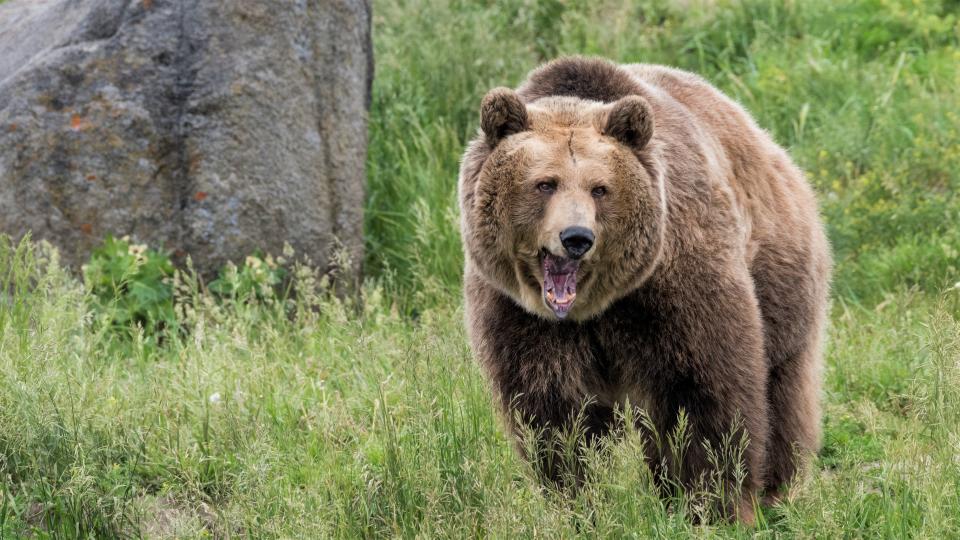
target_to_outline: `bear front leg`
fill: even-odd
[[[705,270],[686,272],[682,281],[650,289],[645,311],[650,319],[643,321],[643,353],[638,372],[638,381],[656,436],[648,432],[650,465],[662,486],[680,485],[696,500],[703,498],[731,518],[753,523],[753,501],[764,480],[765,452],[769,428],[766,397],[767,369],[763,349],[762,326],[750,278],[720,273],[702,275]],[[681,410],[687,418],[685,437],[680,440],[669,440],[677,431]],[[745,437],[746,447],[737,452]]]
[[[571,322],[547,321],[526,312],[506,297],[488,287],[468,285],[466,301],[468,323],[473,350],[500,402],[502,411],[515,439],[516,447],[531,463],[544,483],[561,488],[575,488],[584,480],[579,455],[585,443],[590,443],[608,432],[614,418],[613,408],[595,401],[590,391],[594,371],[589,343],[581,326]],[[529,434],[537,435],[535,440],[524,439]]]
[[[585,396],[581,399],[572,396],[567,400],[547,389],[547,393],[517,393],[513,399],[507,399],[508,394],[502,394],[503,409],[508,418],[517,450],[530,463],[542,483],[561,490],[578,489],[586,479],[581,459],[585,445],[594,444],[602,437],[608,434],[614,421],[614,412],[611,407],[594,402]]]

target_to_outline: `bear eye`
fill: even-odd
[[[597,186],[592,189],[591,193],[594,198],[601,198],[607,194],[607,188],[603,186]]]
[[[553,193],[556,189],[557,185],[555,181],[549,180],[551,181],[542,181],[537,183],[537,187],[538,191],[545,193]]]

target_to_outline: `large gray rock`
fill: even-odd
[[[66,262],[81,263],[105,234],[128,235],[179,255],[190,254],[199,269],[209,274],[227,260],[237,260],[257,249],[278,253],[286,240],[321,266],[331,263],[331,246],[336,238],[358,265],[362,257],[362,218],[367,110],[372,72],[369,0],[12,0],[0,4],[0,232],[19,237],[28,231],[59,246]]]

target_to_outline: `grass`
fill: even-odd
[[[383,0],[374,4],[377,70],[370,124],[367,278],[360,302],[337,299],[309,268],[284,266],[296,292],[277,296],[252,263],[224,270],[218,287],[200,285],[188,272],[151,278],[151,303],[172,294],[173,315],[163,307],[145,313],[119,293],[139,277],[100,258],[96,276],[120,275],[116,302],[61,268],[53,251],[39,243],[0,243],[0,537],[372,537],[699,537],[950,538],[960,536],[960,239],[960,121],[960,8],[956,2],[853,1],[849,2],[690,2],[682,9],[665,2]],[[586,455],[591,480],[575,499],[542,492],[512,448],[465,342],[459,293],[461,264],[455,195],[458,155],[476,128],[478,99],[492,86],[516,84],[541,59],[574,52],[672,64],[699,72],[745,105],[803,165],[820,194],[837,261],[825,380],[825,441],[813,472],[783,505],[764,511],[755,530],[731,525],[692,525],[682,500],[668,507],[654,495],[636,436]],[[150,319],[160,312],[164,324],[138,329],[122,321]]]

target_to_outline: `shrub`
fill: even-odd
[[[85,284],[95,299],[94,308],[103,315],[103,320],[122,335],[131,335],[139,329],[150,339],[158,338],[167,329],[175,325],[172,279],[174,272],[174,267],[168,255],[142,244],[132,243],[129,237],[117,238],[109,236],[92,252],[89,262],[82,267]]]

